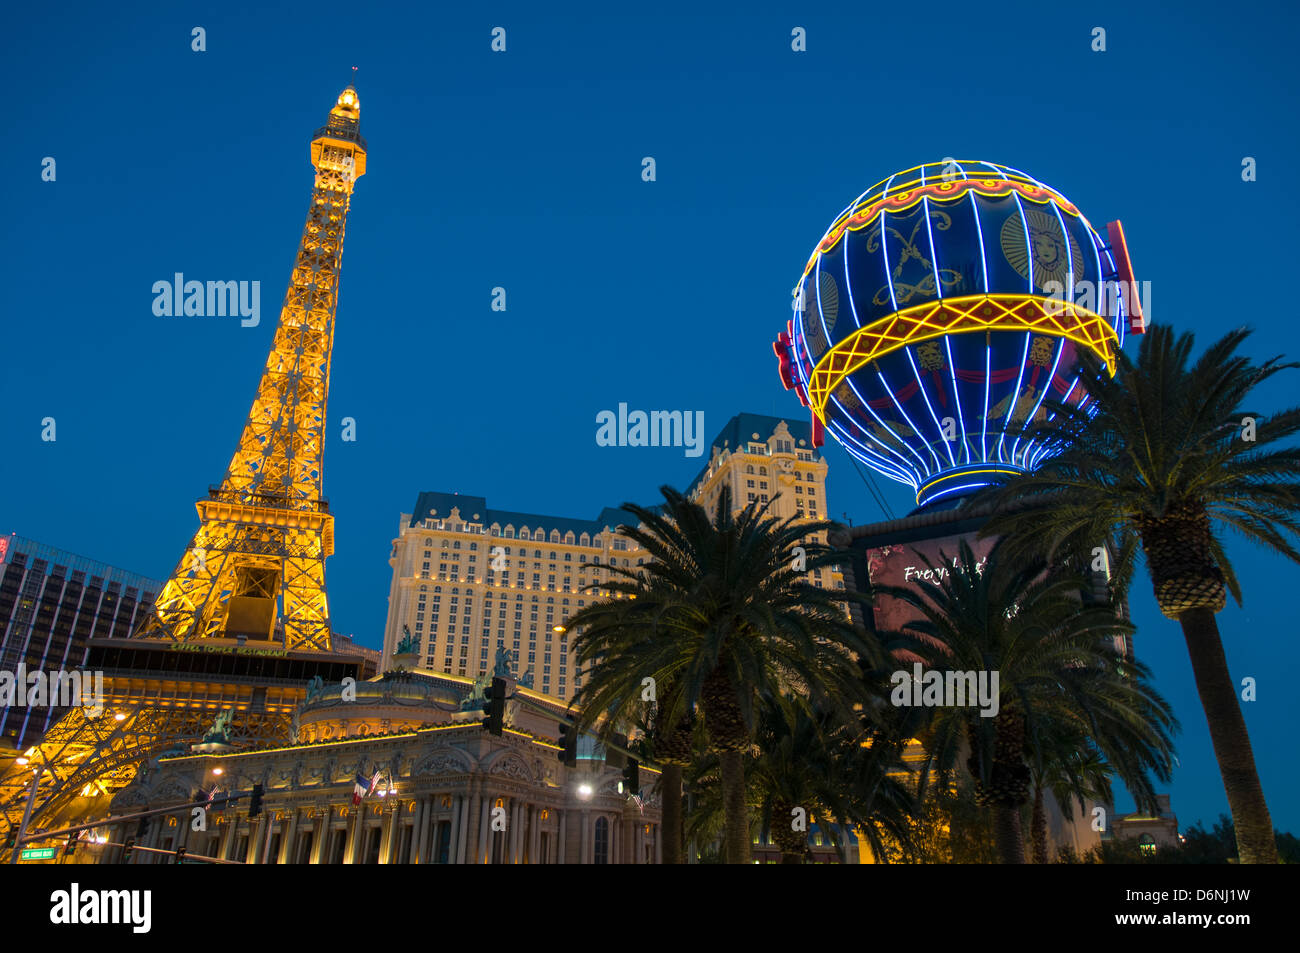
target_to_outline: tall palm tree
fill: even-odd
[[[1141,342],[1136,362],[1119,352],[1115,377],[1086,351],[1080,382],[1091,400],[1087,411],[1053,402],[1048,419],[1030,425],[1026,434],[1048,439],[1055,453],[1033,471],[989,492],[988,499],[996,511],[985,532],[1014,536],[1020,546],[1083,555],[1109,539],[1133,551],[1132,539],[1140,541],[1162,614],[1180,623],[1237,833],[1241,862],[1277,863],[1273,828],[1216,621],[1229,590],[1240,605],[1242,591],[1218,534],[1225,526],[1291,561],[1300,562],[1294,538],[1300,533],[1300,448],[1277,445],[1300,431],[1300,408],[1263,417],[1246,405],[1254,388],[1282,370],[1299,366],[1276,357],[1257,364],[1236,352],[1251,332],[1243,328],[1223,336],[1193,362],[1193,335],[1154,324]]]
[[[749,862],[751,840],[743,761],[756,727],[755,711],[758,698],[786,694],[800,707],[818,706],[848,721],[862,696],[857,657],[874,657],[874,648],[850,622],[843,603],[864,598],[855,594],[818,588],[805,581],[807,572],[839,563],[843,555],[814,540],[832,524],[779,520],[768,513],[771,503],[752,504],[733,514],[730,493],[724,489],[712,514],[674,489],[663,486],[664,504],[654,510],[631,504],[623,506],[640,524],[620,527],[620,533],[648,552],[648,562],[635,568],[611,567],[611,578],[600,585],[616,597],[581,609],[569,622],[580,631],[573,644],[587,677],[576,701],[588,713],[604,712],[617,721],[636,703],[644,678],[657,687],[674,686],[665,702],[665,725],[674,727],[698,708],[710,747],[717,752],[726,819],[725,852],[730,863]],[[616,610],[608,605],[626,600],[634,605]]]
[[[929,757],[917,784],[923,797],[931,771],[948,784],[962,753],[976,785],[976,799],[991,811],[1000,859],[1004,863],[1026,862],[1020,809],[1029,800],[1032,759],[1038,739],[1068,727],[1089,737],[1099,752],[1138,777],[1149,771],[1167,781],[1172,757],[1170,734],[1178,726],[1166,703],[1150,685],[1144,667],[1117,654],[1113,637],[1133,631],[1111,605],[1088,604],[1085,578],[1048,570],[1045,564],[1010,559],[997,545],[982,565],[964,539],[951,571],[925,590],[906,587],[880,587],[877,591],[905,601],[921,613],[900,632],[885,634],[888,649],[924,660],[927,681],[932,673],[988,673],[989,702],[996,699],[996,709],[948,704],[926,709],[931,720],[921,739]],[[1149,783],[1136,785],[1135,798],[1152,789]]]

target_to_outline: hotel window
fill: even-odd
[[[809,496],[816,495],[816,487],[809,487],[807,491]]]
[[[756,500],[756,496],[754,492],[747,493],[747,498],[750,503]]]
[[[753,480],[747,480],[747,487],[750,488],[754,488],[755,486],[755,481]]]

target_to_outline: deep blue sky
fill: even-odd
[[[725,15],[655,3],[616,12],[516,2],[480,13],[439,5],[338,4],[310,4],[87,4],[24,4],[7,14],[2,48],[8,90],[0,178],[4,188],[0,527],[158,578],[167,576],[197,524],[193,502],[222,477],[257,383],[305,215],[311,182],[307,143],[356,65],[370,169],[358,185],[348,227],[330,399],[326,491],[337,518],[337,552],[327,567],[335,627],[377,647],[386,615],[389,540],[422,488],[485,495],[492,507],[586,517],[623,500],[654,502],[661,482],[685,486],[701,465],[676,449],[596,447],[595,413],[616,408],[703,410],[709,438],[737,411],[802,416],[797,400],[780,388],[770,343],[789,315],[790,290],[830,219],[866,187],[899,169],[951,155],[1015,165],[1065,192],[1096,225],[1122,217],[1138,276],[1153,281],[1153,318],[1194,330],[1202,344],[1243,321],[1257,328],[1252,354],[1299,353],[1294,308],[1272,285],[1297,267],[1295,12],[1285,3],[1254,3],[1238,17],[1216,3],[1005,3],[982,10],[949,1],[883,12],[878,4],[746,4]],[[1220,615],[1233,678],[1257,677],[1260,699],[1244,708],[1276,824],[1300,833],[1294,729],[1300,708],[1289,674],[1300,666],[1294,604],[1300,568],[1232,543],[1247,602]],[[1227,809],[1178,625],[1158,614],[1145,577],[1133,590],[1138,650],[1184,723],[1172,799],[1183,824]],[[263,323],[251,329],[230,318],[155,318],[150,286],[180,270],[189,278],[261,280]],[[831,446],[830,512],[864,523],[881,517],[844,453]],[[1262,408],[1294,404],[1300,376],[1294,373],[1260,393]],[[907,488],[887,485],[895,513],[911,508]],[[489,51],[492,27],[507,28],[507,53]],[[1242,157],[1258,158],[1258,182],[1240,180]],[[492,287],[507,288],[508,312],[489,310]],[[640,180],[642,156],[657,158],[658,182]],[[807,28],[808,52],[790,51],[792,27]],[[57,182],[40,181],[41,157],[57,159]],[[357,442],[340,441],[341,417],[357,419]],[[39,440],[44,416],[57,418],[57,443]],[[207,29],[207,52],[191,52],[191,27]],[[1107,52],[1090,50],[1092,27],[1107,29]]]

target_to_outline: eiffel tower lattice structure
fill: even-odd
[[[358,673],[357,656],[334,654],[324,575],[325,560],[333,551],[333,520],[322,492],[327,398],[345,226],[355,180],[366,172],[366,144],[359,131],[360,102],[350,84],[310,142],[315,178],[310,205],[281,314],[251,410],[222,483],[197,503],[200,526],[159,594],[147,622],[129,639],[91,640],[86,667],[105,672],[103,711],[76,707],[51,727],[37,747],[10,761],[0,776],[0,821],[16,828],[37,775],[32,827],[47,827],[54,818],[102,811],[103,799],[132,781],[141,765],[169,751],[187,751],[221,710],[233,712],[232,742],[248,746],[287,741],[293,712],[305,694],[306,681],[316,674],[333,681]]]

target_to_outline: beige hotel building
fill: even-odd
[[[486,498],[428,490],[419,494],[412,512],[402,514],[389,562],[393,569],[381,671],[392,669],[392,658],[406,630],[419,638],[421,669],[474,678],[492,672],[498,646],[516,653],[515,673],[544,695],[567,701],[581,685],[566,619],[607,590],[584,588],[607,580],[609,566],[633,567],[644,562],[644,554],[616,530],[631,518],[625,511],[606,507],[592,519],[550,516],[489,508]],[[688,488],[689,496],[712,508],[723,486],[729,486],[737,508],[782,494],[772,510],[776,516],[826,519],[826,462],[812,446],[809,422],[743,413],[731,419],[713,441],[709,461]],[[844,587],[839,573],[809,573],[815,585]]]

